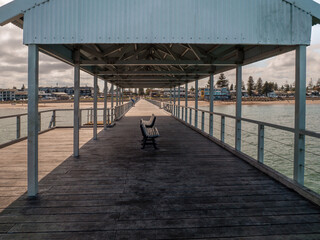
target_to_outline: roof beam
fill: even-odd
[[[158,75],[198,75],[207,75],[211,73],[208,71],[200,71],[188,72],[170,71],[136,71],[138,72],[130,71],[119,72],[107,71],[101,71],[97,74],[101,76],[106,76],[111,75],[109,76],[118,75]]]
[[[162,66],[169,65],[202,65],[223,66],[227,66],[234,65],[238,64],[236,62],[231,60],[229,61],[220,61],[216,60],[212,61],[208,61],[200,60],[201,61],[193,60],[179,60],[175,61],[161,60],[140,60],[122,61],[118,61],[114,59],[109,59],[105,61],[101,60],[82,60],[80,64],[81,66],[85,66],[106,65],[116,65],[137,66],[141,65],[150,66],[159,66],[164,65]]]

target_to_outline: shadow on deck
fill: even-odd
[[[78,160],[70,157],[52,171],[40,181],[40,194],[38,200],[29,200],[23,195],[0,213],[0,239],[172,239],[176,238],[263,239],[320,239],[320,209],[304,199],[204,137],[190,129],[149,103],[141,101],[119,122],[115,128],[100,132],[98,141],[88,141],[81,149],[81,156]],[[138,122],[142,116],[150,116],[153,112],[158,117],[156,123],[161,135],[158,141],[159,150],[148,147],[144,150],[140,149],[141,135]]]

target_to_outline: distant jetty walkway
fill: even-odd
[[[39,141],[39,169],[41,180],[39,184],[40,197],[36,200],[28,200],[26,194],[26,140],[0,150],[0,207],[0,239],[172,239],[176,238],[257,240],[262,239],[320,239],[320,209],[297,194],[270,178],[201,135],[182,124],[165,112],[144,100],[140,100],[114,128],[99,133],[97,142],[92,140],[92,129],[81,129],[80,134],[82,145],[79,159],[72,158],[72,129],[57,129],[41,135]],[[138,121],[142,118],[148,118],[153,112],[157,117],[156,125],[161,135],[158,141],[159,150],[148,147],[144,150],[140,149],[141,134]]]

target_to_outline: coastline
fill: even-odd
[[[39,109],[73,109],[73,102],[40,102],[39,105]],[[290,105],[295,104],[295,100],[291,99],[286,100],[278,101],[248,101],[244,100],[241,105]],[[24,102],[22,103],[0,103],[0,109],[27,109],[28,105]],[[214,104],[216,106],[231,105],[235,105],[236,101],[215,101]],[[93,102],[80,102],[80,108],[93,108]],[[307,105],[314,104],[320,104],[320,98],[316,98],[314,99],[307,99],[306,101]],[[209,106],[209,101],[199,101],[199,106]],[[187,105],[192,107],[196,105],[194,100],[189,100]],[[104,103],[100,101],[98,103],[98,108],[103,108]],[[185,99],[181,99],[181,105],[184,106],[185,104]],[[108,101],[108,107],[112,107],[110,101]]]

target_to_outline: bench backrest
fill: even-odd
[[[143,136],[146,137],[147,137],[147,133],[145,127],[145,126],[142,121],[141,119],[140,121],[140,128]]]
[[[149,128],[153,127],[156,121],[156,117],[153,113],[150,119],[147,124],[144,125],[148,128]]]

